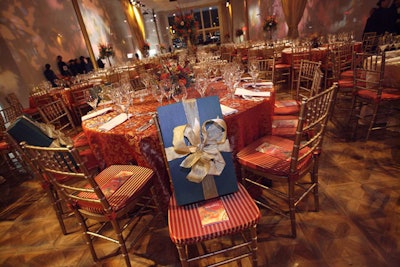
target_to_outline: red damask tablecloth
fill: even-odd
[[[125,122],[106,132],[99,130],[99,119],[104,120],[117,115],[117,111],[113,111],[99,117],[83,121],[82,127],[89,141],[90,146],[98,159],[105,167],[114,164],[128,164],[130,163],[151,168],[156,172],[156,187],[161,206],[167,208],[171,190],[166,166],[164,161],[156,127],[153,125],[144,131],[140,132],[136,129],[153,118],[150,112],[155,112],[158,104],[151,96],[147,96],[142,103],[136,98],[130,112],[136,115]],[[227,124],[229,140],[233,150],[234,157],[238,151],[253,141],[264,135],[271,133],[272,127],[272,118],[274,102],[274,93],[272,89],[271,97],[258,102],[249,100],[245,100],[238,97],[233,101],[240,106],[235,107],[239,112],[224,117]],[[227,92],[226,87],[221,83],[215,83],[210,85],[207,95],[219,95],[220,99],[225,98],[221,103],[228,106],[232,105],[232,100],[226,99]],[[197,98],[200,95],[193,89],[188,89],[189,97]],[[237,165],[237,173],[239,178],[240,173]],[[129,127],[125,126],[135,123]],[[163,105],[167,104],[165,100]]]

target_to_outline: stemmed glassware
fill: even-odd
[[[172,87],[172,97],[176,102],[180,102],[186,99],[187,97],[187,91],[186,87],[183,83],[179,83],[177,84],[173,84]]]
[[[251,61],[248,67],[248,71],[250,75],[252,78],[253,84],[253,88],[256,88],[256,82],[259,75],[258,61]]]
[[[196,77],[195,83],[195,87],[196,91],[200,94],[201,97],[204,97],[205,96],[208,85],[208,80],[206,75],[204,74],[198,74]]]
[[[136,125],[137,124],[133,121],[129,118],[133,115],[129,113],[129,109],[132,107],[133,103],[133,99],[135,95],[135,91],[134,90],[129,82],[122,84],[120,90],[120,106],[123,110],[124,113],[126,113],[127,119],[127,123],[125,124],[125,128],[129,128]]]
[[[154,98],[158,101],[160,106],[162,106],[163,99],[164,97],[164,93],[160,86],[156,83],[152,83],[150,86],[151,88],[151,92]]]
[[[172,84],[170,80],[168,79],[164,79],[159,82],[159,87],[167,100],[170,101],[172,94]]]
[[[83,92],[85,92],[85,97],[86,101],[91,107],[94,113],[96,111],[99,100],[97,93],[93,92],[95,91],[88,90]]]
[[[231,101],[230,106],[232,107],[236,107],[240,104],[234,102],[235,96],[235,91],[240,81],[240,80],[242,73],[241,69],[239,64],[235,63],[229,63],[224,66],[223,70],[223,77],[227,86],[227,90],[228,90]]]

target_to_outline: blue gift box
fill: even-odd
[[[48,136],[28,118],[24,116],[21,116],[14,121],[7,129],[8,134],[18,143],[24,141],[29,144],[37,146],[48,147],[54,140]]]
[[[211,196],[205,191],[207,187],[204,187],[204,181],[200,183],[193,182],[188,180],[187,176],[192,169],[179,166],[186,157],[173,159],[168,161],[168,165],[171,179],[173,184],[174,192],[178,205],[184,205],[205,200],[216,196]],[[159,125],[165,149],[173,147],[173,133],[175,127],[185,125],[188,123],[183,103],[181,102],[157,108]],[[217,197],[238,191],[237,179],[234,167],[232,153],[222,151],[221,154],[225,162],[225,165],[220,175],[211,175],[206,178],[213,179],[215,186]],[[222,111],[221,110],[219,100],[217,96],[196,99],[196,101],[200,125],[205,121],[218,118],[223,119]]]

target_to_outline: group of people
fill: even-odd
[[[56,80],[62,78],[66,78],[78,75],[79,74],[83,74],[91,72],[94,68],[91,59],[88,57],[80,56],[79,59],[69,59],[68,64],[64,62],[62,56],[58,54],[57,59],[57,66],[59,71],[60,77],[56,75],[54,71],[51,69],[51,65],[49,63],[45,64],[45,68],[43,73],[46,79],[51,83],[53,87],[57,87]],[[97,62],[99,68],[104,68],[104,64],[100,58]]]
[[[388,33],[400,34],[400,0],[379,0],[374,8],[371,9],[369,17],[367,20],[364,30],[364,34],[368,32],[375,32],[379,36]]]

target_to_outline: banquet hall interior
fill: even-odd
[[[317,178],[319,210],[315,211],[315,198],[310,194],[295,203],[295,234],[291,236],[291,220],[257,204],[260,215],[256,223],[256,265],[250,256],[230,261],[225,266],[400,266],[400,32],[375,33],[370,48],[364,29],[378,0],[295,1],[281,0],[78,0],[1,0],[0,7],[0,160],[0,266],[130,266],[165,266],[184,266],[177,236],[171,235],[171,221],[175,219],[190,229],[193,218],[171,218],[171,203],[178,184],[169,176],[171,160],[165,154],[160,126],[156,115],[166,104],[182,104],[182,95],[156,93],[166,76],[187,99],[195,98],[199,106],[203,98],[218,96],[227,130],[226,141],[232,146],[235,176],[255,200],[257,193],[244,179],[243,162],[237,160],[239,152],[262,136],[275,136],[292,144],[305,136],[313,141],[312,132],[298,133],[307,123],[302,124],[301,115],[312,116],[300,107],[331,89],[335,91],[326,114],[321,148],[312,156]],[[152,173],[151,194],[155,203],[152,212],[144,214],[143,219],[150,222],[148,228],[141,220],[137,224],[138,239],[127,236],[127,257],[106,240],[97,240],[96,251],[99,255],[118,254],[96,262],[81,227],[91,219],[78,220],[80,200],[54,199],[65,195],[42,165],[43,159],[28,156],[29,140],[44,135],[47,149],[65,140],[54,134],[66,134],[60,121],[69,122],[68,142],[73,142],[74,149],[66,160],[80,171],[101,174],[111,166],[140,166]],[[200,244],[190,239],[187,254],[202,254],[211,249],[222,248],[233,239],[223,231],[206,235],[206,242]],[[252,63],[267,59],[272,63],[271,72],[258,70],[253,78]],[[228,257],[225,252],[214,259],[201,259],[188,266],[209,266]],[[66,230],[62,228],[57,213],[58,200],[64,208],[76,210],[63,220]],[[301,67],[309,63],[319,69],[312,71],[309,83],[302,80]],[[397,28],[400,20],[400,1],[383,0],[377,4],[387,3],[397,16]],[[240,73],[236,81],[230,82],[228,66],[234,66]],[[312,82],[311,95],[300,97],[299,88]],[[367,119],[378,114],[380,104],[389,112],[373,121]],[[388,89],[377,94],[368,87],[375,83]],[[294,65],[299,49],[307,46],[307,58],[302,51],[298,65]],[[340,59],[342,45],[350,48],[350,54]],[[268,187],[291,191],[266,179]],[[170,115],[172,122],[186,115],[178,112]],[[92,213],[98,206],[90,206],[82,214]],[[376,69],[366,71],[368,62],[377,65]],[[125,80],[133,91],[122,91]],[[347,70],[342,69],[338,61],[347,61]],[[46,63],[52,71],[52,80],[46,73]],[[94,93],[95,105],[91,105],[88,95]],[[124,94],[116,91],[126,92],[128,106],[123,104]],[[296,161],[289,155],[282,164]],[[13,118],[9,120],[7,110],[12,110]],[[212,234],[223,235],[218,239],[211,239]],[[64,113],[60,115],[49,114],[56,110]],[[116,212],[105,219],[114,220]],[[111,124],[117,116],[123,120]],[[60,59],[67,64],[60,67]],[[133,210],[126,215],[134,217]],[[233,221],[233,213],[227,221]]]

